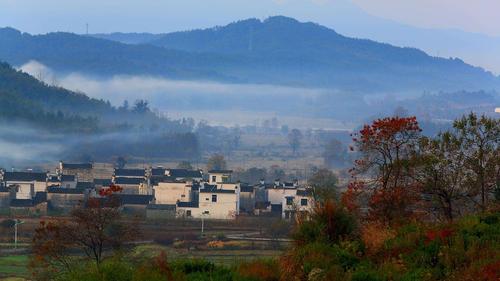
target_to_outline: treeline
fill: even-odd
[[[75,114],[65,113],[59,110],[53,112],[44,110],[40,103],[24,98],[19,94],[12,92],[8,92],[0,91],[0,122],[6,125],[26,125],[28,124],[34,127],[39,127],[51,131],[68,132],[92,133],[98,131],[98,119],[95,117],[84,117]]]

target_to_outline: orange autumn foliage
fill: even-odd
[[[379,222],[371,222],[362,226],[361,231],[361,238],[364,244],[369,255],[374,255],[383,249],[385,242],[396,237],[396,231],[395,231],[384,224]]]

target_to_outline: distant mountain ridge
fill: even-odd
[[[270,84],[306,87],[329,88],[359,92],[412,91],[446,91],[492,89],[500,89],[500,79],[483,69],[469,65],[458,59],[447,59],[432,57],[417,49],[397,47],[369,40],[348,38],[330,29],[311,22],[303,23],[291,18],[276,16],[262,21],[255,19],[239,21],[226,26],[166,34],[145,44],[132,45],[90,37],[64,33],[53,33],[39,36],[17,33],[11,30],[0,30],[0,58],[16,65],[35,59],[58,71],[77,72],[98,75],[155,75],[175,79],[197,79],[244,83]]]

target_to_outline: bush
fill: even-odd
[[[279,266],[277,262],[273,260],[257,260],[250,262],[244,262],[237,266],[237,272],[238,276],[237,280],[246,281],[280,281],[280,274],[279,270],[277,270]]]

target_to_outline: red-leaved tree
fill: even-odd
[[[419,153],[419,139],[421,135],[421,130],[415,117],[389,117],[376,120],[371,125],[366,125],[357,133],[353,135],[354,147],[360,154],[360,158],[355,161],[355,165],[351,172],[353,177],[358,184],[354,185],[358,188],[362,187],[364,192],[369,196],[368,203],[371,218],[388,222],[401,218],[407,217],[412,210],[412,203],[417,197],[416,190],[417,186],[414,176],[415,161]]]

